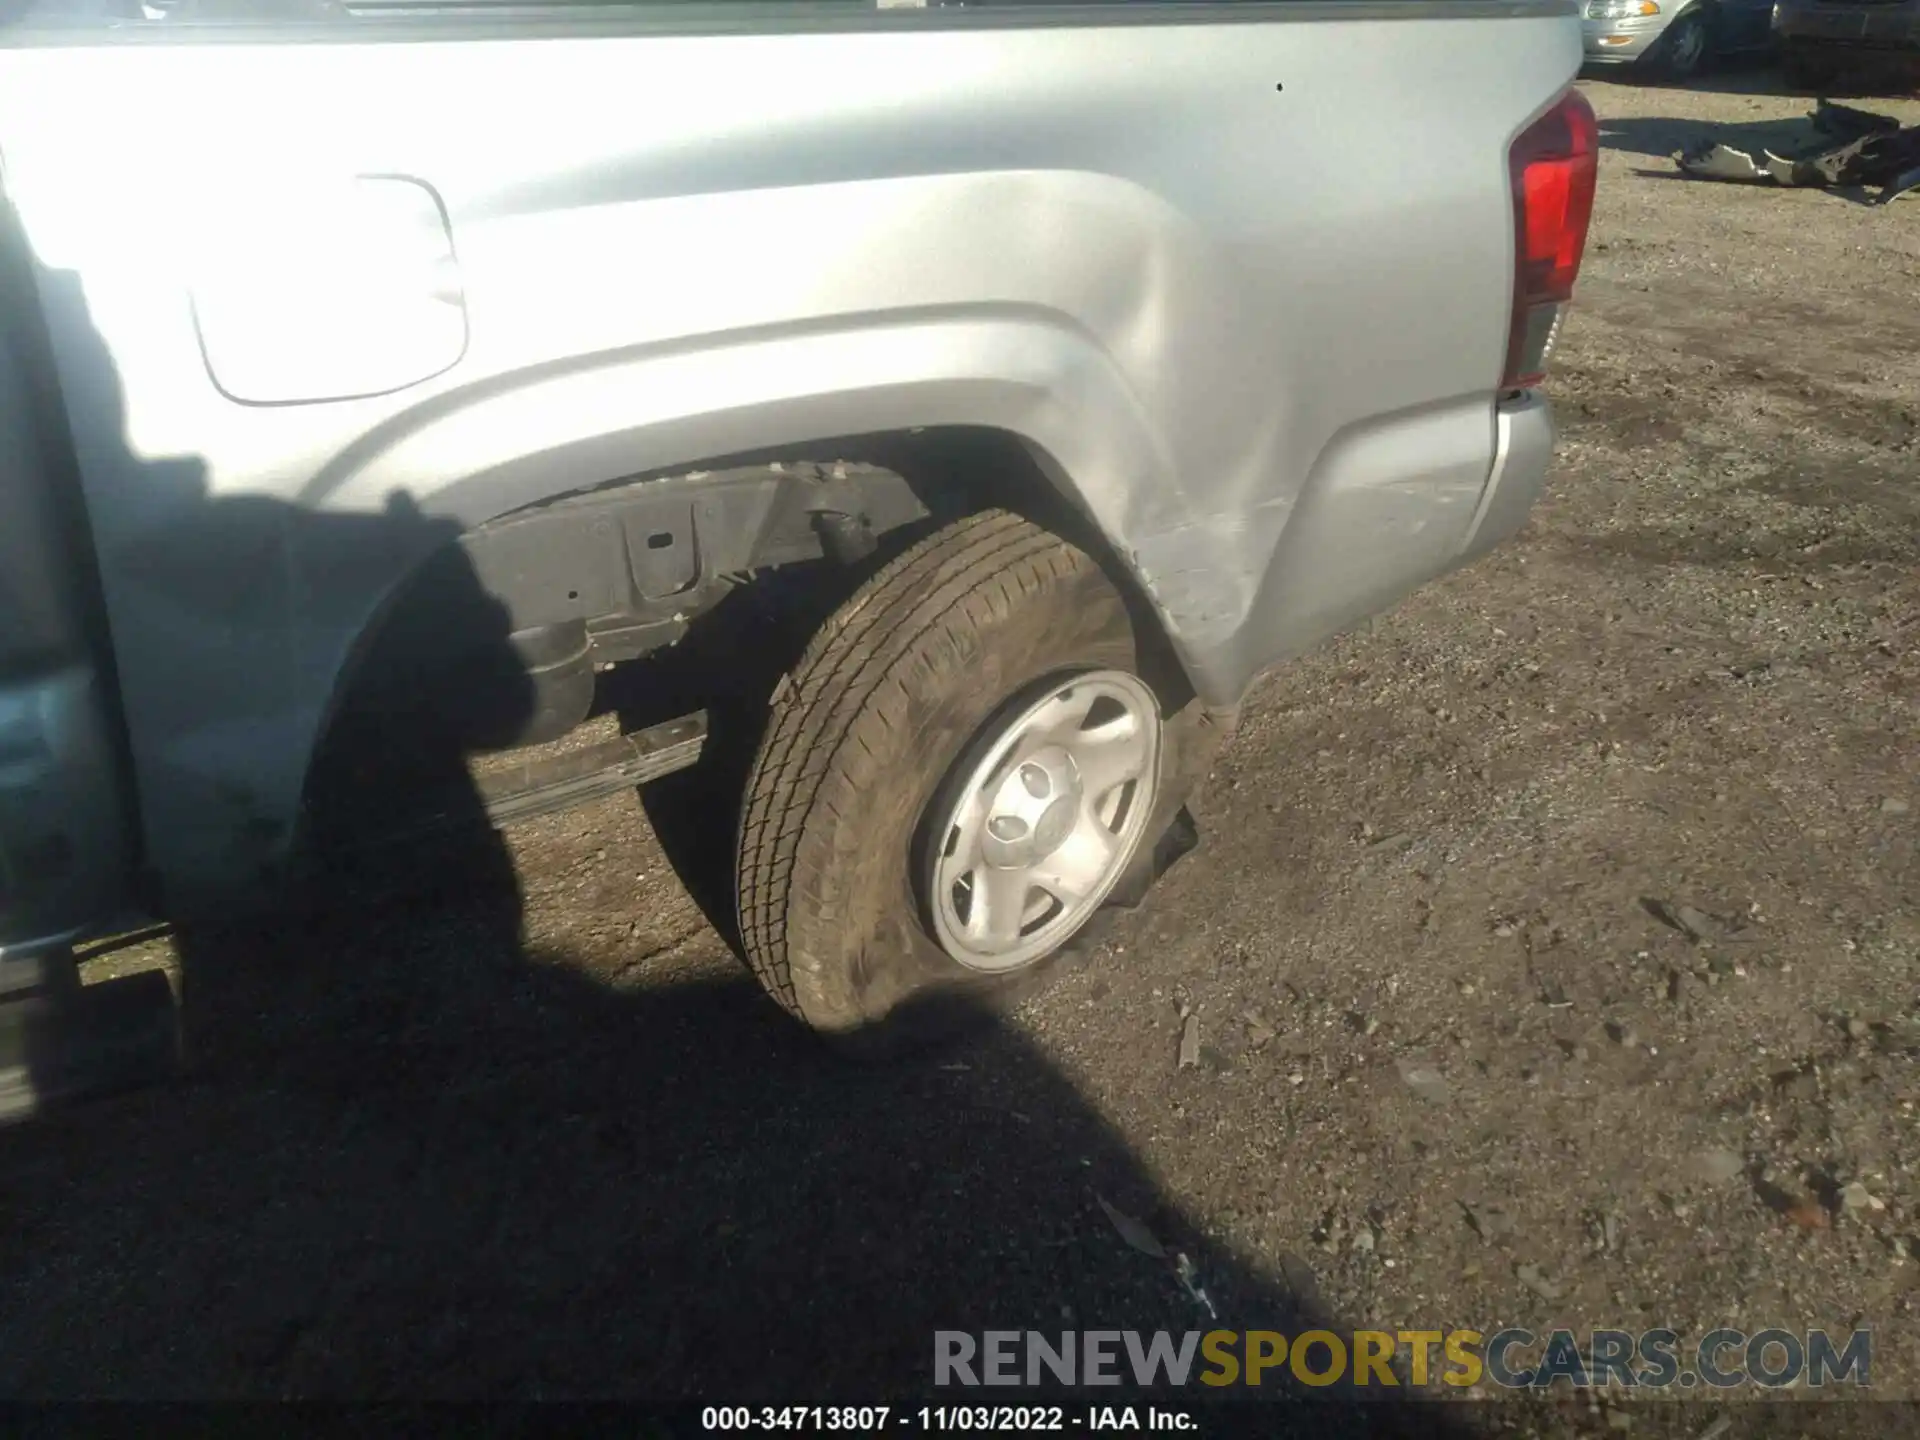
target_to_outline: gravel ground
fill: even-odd
[[[830,1061],[761,1001],[674,873],[634,797],[526,825],[420,886],[369,894],[275,934],[181,942],[201,1064],[187,1081],[0,1135],[0,1391],[22,1396],[693,1396],[721,1400],[871,1399],[924,1386],[935,1327],[1189,1327],[1212,1323],[1172,1268],[1124,1246],[1100,1199],[1190,1257],[1223,1325],[1287,1328],[1309,1318],[1386,1326],[1876,1327],[1875,1393],[1920,1396],[1913,1327],[1920,1246],[1920,863],[1920,527],[1920,200],[1878,210],[1852,196],[1684,183],[1663,158],[1709,122],[1756,136],[1807,109],[1761,72],[1688,92],[1593,83],[1607,150],[1586,278],[1554,368],[1563,450],[1550,495],[1517,542],[1266,682],[1194,808],[1206,840],[1091,962],[991,1034],[887,1070]],[[1629,1423],[1579,1402],[1471,1408],[1461,1427],[1597,1434]],[[668,817],[686,794],[658,787],[648,805]],[[1190,1018],[1200,1063],[1176,1060]]]

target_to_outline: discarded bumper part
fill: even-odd
[[[1753,183],[1770,180],[1789,185],[1796,183],[1792,177],[1792,162],[1763,151],[1759,162],[1749,153],[1719,143],[1703,142],[1694,148],[1675,155],[1676,164],[1685,172],[1698,178]]]
[[[1819,100],[1810,120],[1816,130],[1845,139],[1850,139],[1869,134],[1898,132],[1902,127],[1897,119],[1827,100]]]
[[[1877,202],[1883,204],[1920,186],[1920,126],[1902,127],[1892,118],[1822,101],[1809,118],[1817,139],[1795,154],[1783,155],[1763,150],[1759,156],[1707,139],[1673,156],[1680,171],[1697,178],[1744,183],[1771,183],[1792,187],[1881,186]]]
[[[1920,166],[1917,166],[1896,178],[1894,182],[1885,188],[1879,198],[1880,203],[1884,204],[1906,195],[1920,193]]]

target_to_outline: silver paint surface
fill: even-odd
[[[1090,5],[1062,25],[1012,18],[787,33],[449,39],[424,43],[39,45],[0,52],[0,164],[36,256],[106,592],[150,859],[180,901],[243,885],[285,854],[310,756],[354,647],[408,567],[457,530],[570,491],[731,453],[900,426],[987,425],[1019,435],[1135,573],[1204,699],[1232,705],[1259,673],[1459,562],[1485,504],[1501,435],[1502,515],[1537,492],[1551,427],[1496,420],[1513,270],[1507,143],[1572,80],[1582,43],[1571,5],[1156,6],[1155,23]],[[437,200],[451,253],[433,257],[390,215],[359,272],[311,244],[311,226],[364,177],[394,177]],[[266,388],[237,399],[216,384],[195,315],[215,290],[224,328],[213,345]],[[297,291],[311,284],[359,303],[352,327]],[[452,360],[434,305],[464,311],[465,348]],[[387,305],[367,305],[352,273],[391,287]],[[382,232],[413,257],[380,267]]]

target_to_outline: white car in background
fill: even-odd
[[[1772,0],[1629,0],[1584,0],[1582,11],[1585,59],[1588,66],[1626,67],[1653,71],[1667,78],[1684,80],[1700,72],[1716,57],[1771,49]]]

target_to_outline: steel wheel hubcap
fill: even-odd
[[[1030,963],[1061,945],[1104,902],[1137,849],[1157,791],[1161,729],[1158,701],[1149,687],[1130,673],[1108,669],[1055,682],[1038,699],[988,729],[936,804],[926,896],[936,939],[949,956],[970,968],[998,972]]]

